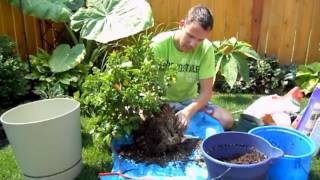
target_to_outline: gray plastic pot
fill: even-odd
[[[1,116],[1,120],[8,139],[13,149],[17,162],[21,169],[26,180],[27,179],[57,179],[66,180],[73,179],[78,176],[82,168],[81,155],[82,143],[81,143],[80,120],[80,103],[72,99],[64,98],[51,99],[41,100],[21,105],[7,111]]]

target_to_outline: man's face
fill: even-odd
[[[193,50],[195,48],[205,39],[209,36],[210,30],[206,30],[201,27],[197,22],[193,22],[188,24],[184,23],[182,24],[181,28],[182,32],[181,37],[179,42],[180,50],[184,52],[189,52]]]

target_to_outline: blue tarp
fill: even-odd
[[[190,156],[188,162],[175,161],[167,163],[166,167],[162,167],[156,164],[135,163],[134,161],[129,159],[125,159],[117,154],[114,149],[112,155],[113,165],[112,172],[120,172],[135,179],[146,177],[150,177],[157,180],[174,179],[193,179],[191,180],[197,179],[202,180],[207,178],[207,169],[198,165],[198,164],[195,160],[203,157],[201,155],[200,149],[196,149]],[[196,137],[202,140],[214,134],[220,133],[224,131],[222,127],[218,121],[214,119],[210,116],[203,112],[199,112],[194,115],[190,122],[188,127],[185,132],[185,135]],[[133,143],[133,137],[125,136],[122,140],[113,140],[113,146],[115,149],[120,147],[121,145]],[[125,179],[121,177],[116,175],[115,175],[111,176],[100,176],[100,179],[102,180]]]

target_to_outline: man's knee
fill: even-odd
[[[223,128],[227,130],[232,128],[234,121],[233,117],[231,113],[221,108],[217,108],[216,110],[215,108],[214,116],[213,114],[214,118],[216,118],[219,122],[220,120],[220,122],[223,127]]]

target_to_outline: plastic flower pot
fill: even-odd
[[[21,169],[25,179],[61,179],[65,180],[69,179],[73,179],[78,176],[82,168],[81,157],[81,150],[82,148],[80,126],[80,103],[72,99],[64,98],[51,99],[41,100],[21,105],[7,111],[1,116],[1,120],[8,139],[11,145],[18,164]]]
[[[272,146],[269,142],[258,136],[247,133],[241,132],[225,132],[223,133],[217,134],[209,137],[204,140],[201,145],[201,150],[208,169],[208,179],[216,179],[237,180],[241,179],[250,180],[263,180],[268,178],[267,172],[271,165],[271,163],[283,156],[283,151],[277,148]],[[267,158],[259,162],[251,164],[236,164],[222,161],[219,159],[231,159],[238,156],[249,152],[252,148],[264,154]]]

